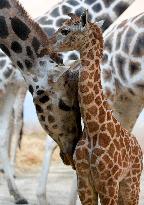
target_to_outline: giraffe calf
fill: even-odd
[[[81,201],[83,205],[94,205],[98,204],[98,194],[102,205],[138,205],[140,186],[140,178],[142,170],[142,151],[135,137],[125,130],[113,115],[103,94],[102,90],[100,74],[100,63],[103,53],[103,39],[100,27],[101,21],[96,24],[88,22],[87,17],[87,11],[80,18],[71,13],[70,15],[71,19],[65,21],[63,25],[53,36],[51,40],[54,49],[60,52],[72,50],[76,50],[80,52],[81,63],[81,67],[79,71],[79,80],[78,85],[79,103],[84,124],[84,129],[83,134],[76,147],[74,154],[74,158],[77,176],[78,176],[78,190]]]

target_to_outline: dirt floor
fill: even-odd
[[[28,200],[30,205],[37,205],[36,192],[38,181],[39,176],[41,169],[41,164],[43,159],[45,148],[45,139],[44,134],[40,135],[25,135],[22,141],[21,150],[17,152],[17,156],[16,177],[16,183],[22,195]],[[64,166],[59,156],[59,149],[57,148],[54,153],[52,158],[52,162],[48,179],[47,188],[47,193],[48,205],[67,205],[68,203],[74,173],[71,167]],[[3,174],[0,174],[0,205],[14,205],[14,201],[12,197],[10,197],[7,186],[6,181]],[[76,204],[80,204],[79,199],[78,199]]]
[[[22,144],[22,149],[18,153],[16,174],[17,178],[16,179],[16,183],[21,193],[28,200],[30,205],[37,205],[36,193],[36,189],[38,182],[38,178],[40,171],[42,159],[43,159],[45,138],[43,136],[39,137],[36,137],[32,135],[30,136],[24,136]],[[73,174],[74,174],[71,168],[63,165],[59,157],[59,151],[57,148],[54,153],[47,184],[47,193],[48,205],[68,205],[69,198],[71,189]],[[7,184],[2,173],[0,176],[0,205],[14,205],[13,197],[12,199],[8,193]],[[139,205],[144,205],[144,174],[143,172],[141,183],[141,187],[140,200]],[[77,205],[81,204],[78,198]]]
[[[50,171],[47,188],[47,193],[48,205],[67,205],[68,203],[73,174],[72,170],[61,164],[63,163],[53,163],[53,164]],[[19,173],[16,180],[17,186],[18,186],[21,193],[27,199],[28,199],[30,205],[37,205],[36,192],[37,183],[38,179],[38,173],[32,172],[28,172],[26,173],[22,172],[20,173]],[[6,181],[5,181],[3,177],[0,181],[0,205],[14,205],[14,203],[13,198],[10,198],[7,187]],[[80,204],[79,201],[77,204],[81,205]]]

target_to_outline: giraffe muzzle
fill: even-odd
[[[66,153],[60,152],[60,156],[62,160],[65,165],[71,165],[74,170],[75,170],[75,166],[73,158],[73,155],[69,153]]]

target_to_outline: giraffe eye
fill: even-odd
[[[71,30],[64,29],[62,30],[61,31],[62,36],[63,35],[67,35],[70,31]]]

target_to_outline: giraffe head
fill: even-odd
[[[81,16],[82,17],[79,17],[73,14],[68,14],[69,17],[71,17],[70,19],[66,20],[63,24],[58,30],[52,37],[50,40],[50,42],[55,51],[63,52],[72,50],[76,50],[80,51],[83,45],[87,43],[86,42],[87,35],[91,35],[87,32],[89,32],[89,28],[94,25],[88,21],[88,12],[86,9]],[[96,23],[97,27],[101,26],[103,23],[103,21],[101,21]],[[98,30],[99,32],[99,29]]]
[[[62,64],[62,60],[57,53],[54,53],[48,44],[49,44],[47,35],[45,33],[35,21],[33,21],[24,9],[17,0],[8,0],[4,1],[0,1],[0,13],[1,11],[0,20],[0,47],[5,54],[10,58],[15,66],[19,68],[23,75],[28,85],[32,86],[34,90],[39,86],[39,89],[43,89],[46,88],[49,74],[49,71],[60,64]]]

